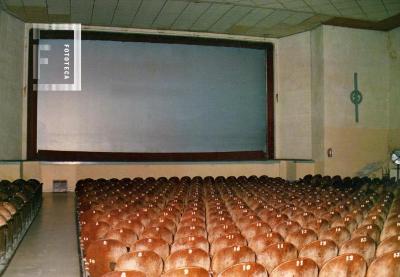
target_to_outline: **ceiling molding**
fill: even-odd
[[[336,17],[326,21],[321,24],[326,25],[362,29],[382,31],[388,31],[400,27],[400,13],[393,16],[383,20],[377,22],[362,20],[352,19],[340,17]]]

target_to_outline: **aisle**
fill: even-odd
[[[28,276],[33,277],[40,276],[45,277],[49,276],[72,277],[78,277],[80,276],[74,213],[74,193],[43,193],[43,204],[41,210],[31,226],[16,252],[10,264],[4,273],[3,277],[11,277]]]

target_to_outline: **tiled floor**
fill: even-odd
[[[6,277],[18,277],[27,276],[34,277],[38,276],[45,277],[49,276],[56,277],[67,277],[71,276],[76,277],[80,276],[75,222],[74,213],[74,193],[43,193],[43,205],[38,215],[31,226],[16,252],[3,276]]]

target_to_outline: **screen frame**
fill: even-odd
[[[272,43],[239,41],[232,40],[194,37],[182,37],[176,36],[139,34],[91,31],[82,31],[81,36],[82,40],[98,40],[128,42],[140,42],[197,45],[233,47],[256,49],[262,49],[266,51],[266,95],[267,103],[265,103],[267,108],[266,129],[266,151],[205,152],[167,153],[137,153],[115,152],[96,152],[43,150],[37,149],[37,115],[38,93],[35,86],[38,82],[34,77],[35,71],[35,57],[37,57],[37,46],[39,41],[33,37],[33,30],[31,29],[29,33],[28,64],[28,88],[27,111],[27,160],[38,161],[67,161],[98,162],[111,161],[130,162],[153,161],[165,161],[169,162],[176,161],[245,161],[270,160],[274,159],[275,146],[274,123],[274,46]],[[71,39],[71,32],[61,31],[42,30],[40,34],[42,39]]]

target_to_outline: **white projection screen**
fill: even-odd
[[[204,152],[266,151],[266,49],[258,49],[217,46],[144,42],[127,42],[96,40],[82,40],[82,91],[37,91],[37,150],[139,153],[181,153]],[[58,39],[40,40],[54,48],[61,47],[68,40]],[[58,68],[48,68],[42,65],[40,75],[50,77]]]

